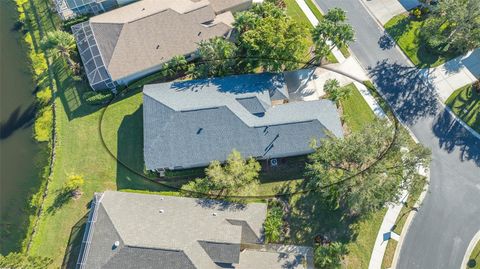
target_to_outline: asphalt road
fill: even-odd
[[[347,11],[347,15],[356,32],[356,42],[350,46],[363,67],[368,70],[373,80],[402,121],[409,127],[421,143],[432,149],[433,159],[431,165],[431,181],[428,193],[406,236],[401,252],[397,268],[402,269],[420,268],[425,269],[455,269],[460,268],[467,246],[474,235],[480,228],[480,140],[473,136],[452,118],[435,97],[434,88],[405,57],[385,36],[383,28],[379,26],[359,0],[315,0],[324,11],[334,7],[339,7]]]

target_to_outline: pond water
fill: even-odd
[[[41,157],[42,146],[37,144],[32,138],[32,127],[35,114],[34,95],[35,90],[30,71],[26,53],[21,44],[22,34],[14,29],[17,16],[14,0],[0,0],[0,7],[0,253],[5,254],[11,251],[18,251],[24,238],[28,214],[27,208],[29,197],[38,189],[40,182],[38,174],[40,163],[45,161],[45,156]]]

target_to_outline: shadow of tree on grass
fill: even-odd
[[[55,197],[54,201],[51,206],[49,206],[46,210],[47,213],[50,214],[55,214],[57,210],[58,210],[62,207],[71,199],[72,199],[72,192],[63,188],[59,190],[56,190],[55,193]]]

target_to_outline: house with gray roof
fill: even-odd
[[[77,45],[90,86],[95,90],[108,89],[113,89],[118,85],[125,85],[142,77],[160,70],[164,64],[176,55],[183,55],[190,59],[194,57],[199,42],[216,37],[229,37],[232,29],[231,23],[235,20],[232,13],[250,7],[252,0],[142,0],[91,18],[85,22],[72,26],[72,32],[76,40]]]
[[[297,246],[283,246],[263,247],[263,223],[266,216],[267,204],[259,203],[239,204],[203,199],[109,191],[103,193],[97,193],[93,199],[76,268],[113,268],[118,269],[129,268],[208,269],[233,268],[241,269],[254,268],[271,269],[290,268],[300,269],[307,268],[307,264],[311,264],[311,249]]]
[[[292,102],[289,98],[289,91],[284,74],[261,73],[216,78],[145,85],[143,91],[144,147],[145,166],[147,170],[180,169],[206,166],[213,160],[225,161],[230,152],[235,148],[244,156],[249,156],[259,159],[281,158],[308,154],[314,152],[309,143],[314,139],[318,141],[328,136],[342,137],[343,133],[339,115],[334,103],[328,100],[321,100]]]

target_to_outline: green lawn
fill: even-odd
[[[480,242],[478,242],[475,247],[470,256],[469,260],[467,264],[467,268],[470,269],[480,269]]]
[[[450,59],[459,55],[436,55],[429,50],[420,39],[420,28],[424,22],[422,21],[412,19],[408,14],[401,14],[394,17],[386,23],[384,27],[391,37],[396,41],[398,45],[412,62],[418,67],[422,68],[439,66]]]
[[[343,119],[348,127],[352,131],[358,131],[367,123],[372,121],[375,117],[372,111],[368,105],[365,101],[360,93],[353,83],[344,86],[344,88],[349,88],[351,92],[350,96],[341,102],[343,111]]]
[[[466,123],[475,130],[480,133],[480,95],[477,91],[473,90],[472,85],[467,85],[452,93],[445,103],[449,106],[454,113]]]
[[[40,218],[36,233],[33,239],[30,254],[54,258],[54,262],[51,267],[56,268],[62,265],[64,256],[69,257],[78,247],[90,201],[94,193],[106,190],[151,191],[155,192],[172,190],[161,185],[151,182],[141,175],[143,171],[142,148],[141,96],[140,92],[130,92],[109,107],[105,114],[102,129],[105,140],[105,145],[101,139],[99,124],[101,116],[105,108],[85,104],[81,97],[84,91],[89,90],[85,84],[74,82],[66,71],[66,65],[63,60],[55,60],[51,66],[54,76],[52,80],[57,84],[57,95],[55,102],[57,109],[56,129],[57,133],[56,158],[52,179],[49,184],[49,191],[44,203],[44,210]],[[261,185],[258,191],[261,195],[270,194],[285,189],[293,188],[301,182],[304,166],[304,157],[287,159],[283,169],[263,169],[261,176]],[[42,26],[43,32],[59,27],[59,20],[47,6],[48,1],[32,0],[36,8],[28,7],[28,12],[32,16],[31,21],[34,26],[36,43],[41,38],[42,34],[38,26]],[[367,231],[378,231],[376,218],[382,219],[380,215],[355,228],[359,234],[351,247],[351,255],[363,261],[369,255],[370,241],[374,240]],[[76,200],[63,200],[60,191],[68,176],[73,173],[80,174],[86,178],[82,196]],[[202,172],[198,171],[183,171],[185,172],[170,175],[176,180],[168,182],[169,185],[178,186],[183,183],[182,178],[196,176]],[[129,169],[120,164],[110,155],[105,146],[107,146],[118,159],[127,165]]]

